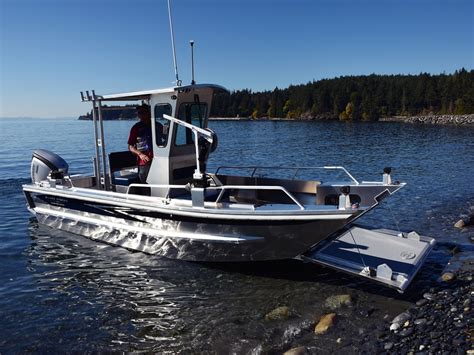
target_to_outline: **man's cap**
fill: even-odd
[[[150,106],[146,104],[143,103],[143,104],[137,106],[136,108],[137,112],[151,112]]]

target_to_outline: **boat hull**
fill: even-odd
[[[96,203],[74,199],[59,198],[45,194],[31,194],[27,193],[31,211],[35,214],[39,223],[54,228],[81,235],[91,239],[123,247],[129,249],[170,258],[194,261],[207,261],[224,262],[274,260],[293,258],[303,253],[347,224],[348,219],[317,219],[295,220],[290,217],[285,220],[260,219],[256,220],[239,220],[212,218],[193,218],[156,212],[145,207],[130,208],[108,203]]]

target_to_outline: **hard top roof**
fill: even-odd
[[[176,92],[181,92],[195,89],[196,90],[209,88],[215,91],[229,91],[224,87],[219,85],[213,84],[194,84],[196,85],[179,86],[161,89],[148,90],[142,91],[123,93],[112,94],[106,95],[100,95],[96,97],[102,101],[123,101],[144,100],[149,99],[151,95],[158,94],[162,94]]]

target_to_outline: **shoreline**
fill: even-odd
[[[415,124],[424,124],[447,125],[474,125],[474,114],[470,114],[468,115],[431,115],[409,116],[402,116],[384,117],[374,121],[364,121],[356,120],[358,121],[347,120],[343,122],[397,122]],[[293,121],[297,122],[306,121],[341,121],[338,119],[330,119],[327,117],[314,117],[308,118],[304,117],[296,119],[292,118],[259,118],[255,119],[250,117],[210,117],[209,121]]]
[[[357,122],[394,122],[414,124],[448,125],[454,125],[458,126],[460,125],[469,126],[474,125],[474,114],[470,114],[468,115],[431,115],[409,116],[397,116],[380,118],[376,121],[346,120],[342,121],[336,118],[320,117],[283,118],[267,118],[269,117],[262,118],[240,117],[209,117],[209,121],[270,121],[284,121],[301,122],[316,121],[320,122],[324,121]],[[104,119],[104,121],[133,121],[138,119],[136,118],[123,118],[119,119]],[[84,116],[80,116],[77,120],[86,121],[91,121],[92,119],[85,118]]]
[[[397,116],[384,118],[380,118],[378,122],[398,122],[416,124],[425,124],[448,125],[474,125],[474,113],[469,115],[431,115],[409,116],[410,117],[402,116]]]

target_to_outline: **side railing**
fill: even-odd
[[[293,175],[291,180],[295,180],[298,175],[301,171],[315,170],[319,170],[323,169],[328,170],[339,170],[345,173],[356,185],[361,184],[353,176],[353,175],[348,172],[348,170],[341,166],[328,166],[306,167],[286,167],[264,166],[221,166],[216,169],[216,176],[219,172],[219,171],[224,169],[245,170],[252,170],[250,177],[255,177],[255,174],[260,170],[266,169],[267,170],[279,170],[294,171]]]
[[[304,207],[288,190],[281,186],[258,186],[236,185],[224,185],[220,186],[211,186],[206,188],[206,190],[221,190],[215,202],[216,204],[220,202],[224,195],[226,191],[231,190],[252,190],[256,191],[260,190],[265,191],[280,191],[289,197],[292,202],[298,206],[302,210],[306,209]],[[154,184],[143,184],[135,183],[129,185],[127,189],[126,194],[130,194],[130,189],[135,188],[163,188],[169,190],[165,198],[169,198],[169,194],[172,189],[180,189],[184,190],[189,191],[189,187],[185,185],[176,185]]]
[[[304,210],[304,206],[291,194],[288,190],[281,186],[257,186],[235,185],[222,185],[224,186],[209,187],[205,189],[210,190],[221,190],[215,202],[219,203],[226,190],[254,190],[256,191],[261,190],[266,190],[281,191],[285,194],[302,210]]]

